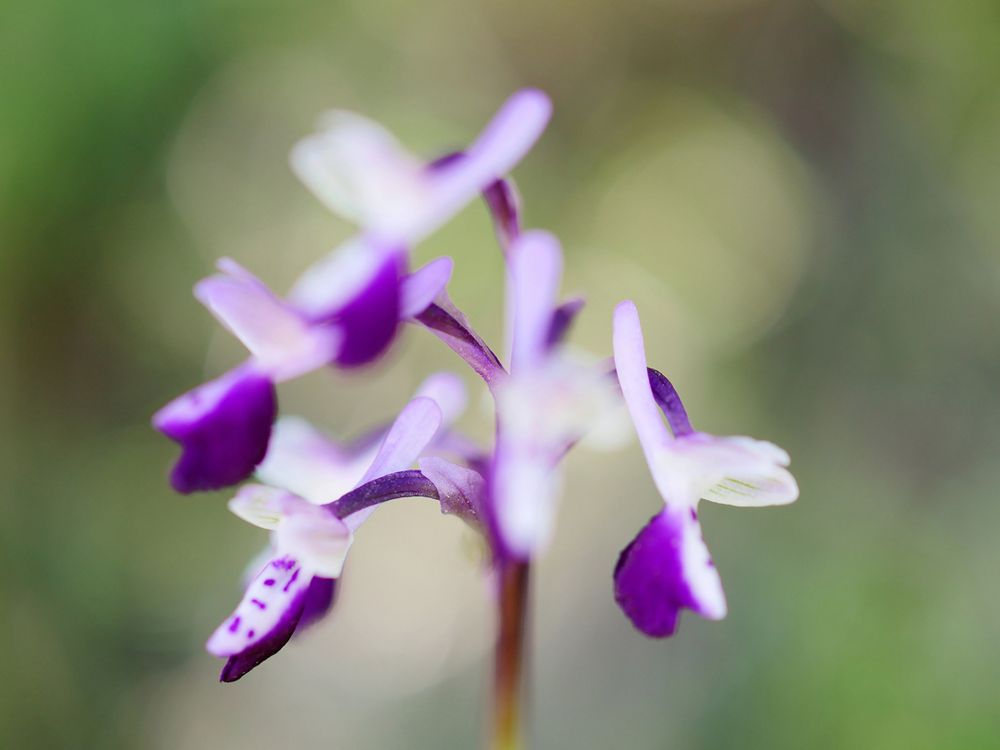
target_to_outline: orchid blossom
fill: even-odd
[[[724,504],[746,507],[791,504],[798,496],[798,486],[787,469],[789,454],[774,444],[745,437],[718,437],[693,430],[681,401],[670,382],[660,372],[648,369],[638,313],[632,301],[621,302],[614,315],[614,359],[622,392],[652,474],[665,506],[621,553],[614,575],[616,601],[638,629],[655,638],[674,634],[681,608],[687,608],[706,618],[718,620],[726,616],[727,607],[721,581],[704,542],[697,514],[698,501],[704,499]]]

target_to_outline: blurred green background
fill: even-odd
[[[326,107],[355,108],[385,123],[413,148],[431,156],[467,142],[511,90],[535,84],[552,94],[557,113],[544,139],[516,172],[530,224],[555,230],[567,248],[567,288],[590,300],[572,341],[602,356],[610,351],[610,312],[618,299],[635,298],[644,317],[651,362],[675,379],[699,428],[768,438],[790,450],[802,493],[796,506],[767,510],[704,507],[703,527],[728,592],[731,616],[717,624],[686,615],[676,639],[649,642],[634,632],[612,603],[610,575],[618,551],[660,504],[639,452],[572,455],[557,540],[539,568],[533,667],[536,748],[1000,748],[999,502],[1000,358],[1000,6],[993,0],[846,0],[396,1],[296,2],[8,0],[0,9],[0,416],[4,489],[0,527],[0,748],[475,748],[483,723],[491,605],[462,525],[423,503],[400,503],[376,515],[355,547],[336,615],[240,683],[224,687],[201,643],[238,600],[240,571],[264,539],[225,511],[225,496],[175,497],[164,482],[174,447],[149,428],[149,415],[170,398],[237,360],[239,352],[189,294],[219,255],[232,255],[281,289],[310,261],[350,233],[290,176],[286,152]],[[426,373],[458,362],[424,331],[410,330],[383,366],[354,377],[320,373],[282,389],[283,406],[347,436],[392,415]],[[418,262],[446,252],[457,260],[454,296],[493,341],[500,335],[501,268],[484,210],[477,204],[416,252]],[[486,435],[487,416],[477,395],[466,425]]]

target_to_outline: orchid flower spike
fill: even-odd
[[[211,654],[228,659],[220,678],[224,682],[238,679],[282,648],[295,632],[327,612],[332,605],[336,586],[356,531],[370,513],[370,509],[341,518],[328,506],[338,495],[324,495],[315,475],[300,486],[307,498],[279,487],[256,484],[244,486],[229,504],[233,513],[256,526],[272,531],[274,555],[250,583],[243,598],[232,615],[213,633],[206,646]],[[356,485],[411,467],[439,433],[443,420],[443,410],[433,398],[418,396],[400,412]],[[330,473],[337,458],[308,431],[288,436],[302,447],[320,449],[318,457],[327,456],[323,472]],[[272,476],[280,476],[297,464],[279,456],[265,471]],[[335,477],[329,490],[342,489],[342,478]],[[348,472],[358,463],[348,461]]]
[[[745,437],[718,437],[693,430],[677,393],[663,374],[647,368],[642,332],[637,309],[630,300],[617,306],[614,318],[614,359],[622,392],[655,483],[666,505],[621,553],[614,575],[615,599],[638,630],[652,637],[667,637],[676,631],[681,608],[687,608],[708,619],[722,619],[728,612],[721,582],[702,537],[696,509],[700,499],[746,507],[789,504],[799,497],[797,484],[787,469],[789,454],[774,444]]]
[[[412,245],[422,240],[514,167],[542,134],[551,114],[551,102],[542,91],[527,89],[517,92],[506,101],[476,141],[454,157],[427,163],[407,152],[391,134],[376,123],[352,112],[332,111],[322,116],[317,133],[300,141],[292,151],[291,166],[299,177],[330,210],[357,224],[364,231],[392,244]]]

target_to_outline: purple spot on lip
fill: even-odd
[[[255,631],[251,629],[247,633],[247,637],[248,639],[252,639],[255,635]]]
[[[290,588],[298,578],[301,569],[296,569],[289,580],[283,588],[283,592],[288,592]]]
[[[262,610],[266,610],[267,606],[264,602],[258,599],[254,598],[250,601]]]
[[[232,621],[228,629],[232,633],[237,632],[241,619],[238,615]]]
[[[269,579],[264,580],[263,585],[270,587],[270,586],[274,586],[276,582],[274,578],[269,578]]]

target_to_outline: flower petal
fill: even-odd
[[[355,113],[331,110],[321,118],[319,132],[300,141],[291,151],[291,166],[299,178],[329,209],[364,228],[376,230],[388,236],[401,236],[401,231],[413,225],[421,214],[425,213],[431,198],[430,181],[422,163],[406,151],[390,133],[375,122]]]
[[[547,342],[558,293],[562,271],[562,252],[557,239],[547,232],[534,230],[522,234],[511,246],[509,256],[511,304],[513,310],[512,353],[511,362],[512,370],[536,366],[548,351]]]
[[[726,602],[719,577],[702,538],[699,524],[693,510],[668,506],[648,523],[620,555],[614,574],[615,600],[638,630],[652,637],[668,637],[676,631],[681,608],[687,608],[708,619],[722,619],[726,614]]]
[[[400,413],[389,430],[379,449],[378,453],[362,479],[362,483],[383,475],[401,471],[410,467],[434,438],[442,423],[442,410],[434,400],[424,397],[417,397],[408,403]]]
[[[302,615],[312,575],[290,557],[283,556],[271,560],[251,583],[236,610],[212,635],[206,645],[207,650],[215,656],[232,657],[224,669],[221,677],[222,681],[233,681],[278,651],[290,638]]]
[[[402,280],[401,289],[401,303],[400,318],[407,319],[415,317],[427,309],[445,288],[452,275],[453,267],[453,260],[447,256],[436,259],[425,265]]]
[[[534,446],[537,451],[560,455],[571,445],[593,432],[596,446],[606,437],[612,437],[608,444],[617,447],[620,443],[617,426],[624,415],[616,383],[599,369],[561,350],[550,356],[539,366],[527,372],[518,372],[502,381],[496,389],[497,412],[504,436]]]
[[[271,530],[277,529],[282,519],[286,499],[293,496],[284,490],[259,484],[247,484],[240,488],[236,495],[229,501],[228,506],[232,513],[243,520],[262,529]]]
[[[303,273],[289,294],[289,299],[315,324],[331,324],[339,328],[342,338],[335,360],[342,366],[354,366],[370,362],[385,349],[394,337],[400,316],[400,284],[405,264],[405,254],[400,250],[378,244],[361,236],[345,243]]]
[[[461,156],[434,170],[436,186],[436,216],[431,216],[424,226],[417,228],[417,234],[427,234],[441,223],[441,217],[450,216],[513,169],[542,134],[551,115],[552,107],[550,100],[542,91],[526,89],[515,93],[504,104],[478,138]]]
[[[674,441],[657,457],[658,472],[664,474],[664,482],[669,486],[667,498],[672,501],[693,505],[700,499],[741,507],[755,507],[789,504],[798,498],[798,488],[794,478],[786,468],[790,458],[785,451],[771,443],[740,436],[719,437],[696,432]]]
[[[464,384],[460,377],[450,372],[438,372],[427,377],[415,393],[416,397],[424,397],[432,399],[440,407],[442,414],[443,426],[449,426],[457,420],[465,410],[468,404],[468,395]]]
[[[177,398],[154,415],[153,424],[160,432],[181,445],[182,453],[171,474],[171,483],[178,492],[189,493],[200,490],[213,490],[236,484],[249,476],[265,455],[277,406],[273,382],[249,366],[242,366]]]
[[[355,445],[341,446],[300,417],[281,417],[275,424],[266,456],[257,469],[256,476],[264,483],[285,489],[315,504],[327,503],[339,497],[358,484],[377,453],[380,440],[367,439]]]
[[[637,309],[632,301],[624,301],[615,308],[613,341],[614,357],[618,378],[627,407],[648,460],[652,464],[655,456],[664,443],[672,439],[654,399],[648,376],[642,331]]]
[[[325,509],[299,500],[303,505],[291,508],[282,517],[274,537],[274,542],[279,552],[293,557],[315,574],[329,578],[337,578],[341,574],[347,554],[353,542],[352,532],[344,522]]]
[[[557,466],[557,456],[536,451],[533,447],[517,440],[503,439],[502,434],[495,455],[490,488],[492,518],[503,554],[522,560],[529,559],[547,546],[553,533],[557,501],[562,488],[562,476]]]
[[[462,154],[435,164],[430,168],[405,151],[391,134],[370,120],[348,112],[330,112],[322,119],[320,132],[301,141],[292,151],[291,161],[293,169],[300,178],[330,209],[382,237],[413,244],[421,240],[449,219],[519,161],[543,131],[551,112],[551,105],[545,94],[527,89],[517,93],[507,101],[474,144]]]
[[[381,476],[405,470],[412,466],[438,433],[442,423],[442,411],[435,401],[429,398],[419,397],[409,402],[400,413],[388,432],[375,458],[359,485]],[[349,516],[345,521],[352,530],[356,530],[370,515],[374,508],[367,508]]]
[[[279,380],[289,379],[318,368],[332,361],[340,345],[338,331],[332,328],[312,326],[294,309],[276,297],[260,280],[230,259],[221,259],[218,265],[223,274],[208,277],[195,286],[195,296],[212,312],[214,316],[244,344],[261,366]]]

